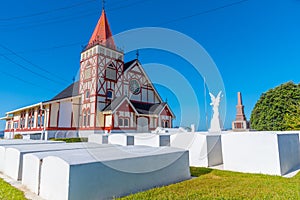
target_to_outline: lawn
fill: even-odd
[[[24,196],[23,192],[20,191],[4,181],[5,180],[0,179],[0,200],[26,200],[26,198]]]
[[[163,187],[153,189],[121,198],[122,200],[131,199],[158,199],[212,199],[279,199],[300,200],[300,172],[294,178],[285,178],[277,176],[273,176],[254,174],[248,174],[233,172],[202,168],[196,168],[192,167],[191,172],[192,176],[197,177],[187,181]],[[25,200],[23,193],[11,186],[0,178],[0,200]]]
[[[272,176],[256,174],[248,174],[202,168],[193,168],[192,166],[191,171],[192,176],[197,177],[193,179],[168,186],[153,189],[125,197],[120,199],[188,199],[287,199],[292,200],[290,199],[300,200],[300,172],[294,178],[285,178],[277,176]]]

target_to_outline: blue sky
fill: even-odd
[[[242,92],[246,115],[248,119],[255,104],[262,93],[282,83],[289,81],[300,82],[300,0],[250,0],[246,1],[232,0],[193,0],[183,1],[163,0],[106,0],[106,11],[113,34],[117,34],[130,29],[145,27],[162,27],[178,31],[192,38],[204,47],[217,66],[224,81],[226,92],[227,111],[225,127],[230,127],[235,115],[236,96],[238,91]],[[101,12],[101,0],[73,0],[55,1],[51,0],[37,1],[32,0],[22,1],[11,0],[2,2],[0,10],[0,103],[0,113],[3,117],[7,111],[42,101],[50,99],[71,83],[79,68],[79,59],[82,46],[87,44]],[[150,63],[157,63],[169,66],[177,70],[187,78],[194,88],[199,87],[197,96],[199,101],[200,115],[200,130],[205,128],[203,87],[201,77],[195,77],[193,72],[185,61],[167,52],[145,49],[140,51],[140,62],[145,64]],[[187,96],[183,102],[179,102],[175,93],[165,87],[158,84],[157,88],[160,92],[163,99],[167,99],[178,117],[175,121],[175,125],[189,125],[193,120],[193,115],[198,115]],[[192,117],[180,120],[181,113],[178,104],[189,111]],[[125,62],[135,58],[135,52],[125,54]],[[156,79],[156,74],[145,68],[151,79]],[[178,40],[178,48],[182,44]],[[0,129],[4,128],[2,121]],[[209,113],[211,108],[207,105]]]

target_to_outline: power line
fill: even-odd
[[[210,13],[226,8],[231,7],[236,5],[241,4],[250,0],[242,0],[240,1],[239,1],[228,4],[214,8],[207,10],[197,13],[190,15],[175,19],[165,22],[162,23],[157,25],[158,26],[160,26],[176,22],[184,20],[190,18],[201,15]]]
[[[57,83],[58,83],[58,82],[54,80],[49,78],[46,76],[36,72],[23,65],[18,63],[6,56],[2,55],[3,59],[4,58],[15,65],[35,75],[43,78],[52,82]]]
[[[87,17],[99,13],[99,12],[98,8],[96,11],[96,9],[91,12],[90,8],[84,15],[83,12],[80,12],[80,15],[74,14],[76,15],[63,16],[55,17],[47,19],[40,19],[37,21],[29,21],[29,23],[26,23],[8,24],[1,25],[0,28],[3,27],[3,28],[6,27],[4,31],[6,32],[23,29],[31,28],[40,26],[47,25],[55,23],[60,23],[68,21],[74,21],[75,18],[80,19],[84,18],[82,17]],[[109,12],[129,7],[134,6],[138,4],[143,3],[150,0],[143,0],[141,1],[137,1],[123,6],[115,7],[108,9],[105,10]],[[32,14],[29,16],[35,16],[38,14]],[[11,29],[6,29],[9,27],[14,27]],[[15,27],[19,25],[23,25],[20,27]],[[20,18],[20,16],[16,17],[13,18]],[[48,11],[48,13],[50,12],[54,12],[52,11]],[[123,3],[124,1],[124,0],[122,1]],[[117,1],[120,2],[122,2],[121,1]],[[94,1],[96,0],[92,0]],[[1,18],[0,20],[1,22]]]
[[[4,74],[15,79],[24,83],[32,85],[37,87],[45,89],[43,88],[45,87],[40,87],[42,86],[35,83],[33,83],[29,81],[23,79],[19,77],[12,74],[6,72],[2,70],[1,71],[0,70],[1,74]],[[54,90],[52,90],[54,89],[46,88],[54,92],[58,92]]]
[[[15,52],[12,50],[8,48],[3,45],[0,44],[0,46],[4,49],[5,49],[10,52],[14,55],[26,62],[38,69],[49,74],[50,75],[58,77],[60,80],[64,80],[64,81],[68,82],[68,81],[61,77],[60,77],[57,75],[37,65],[33,63],[27,59],[19,55]],[[30,72],[35,73],[36,75],[39,73],[32,72],[32,70],[30,70]],[[41,76],[45,78],[45,76],[39,74],[39,76]],[[7,59],[7,57],[5,56],[3,57]],[[50,80],[49,78],[46,79]],[[16,64],[15,62],[14,64]]]
[[[68,6],[63,7],[59,8],[46,11],[44,11],[40,12],[27,15],[18,16],[7,18],[0,18],[0,21],[9,21],[19,19],[21,19],[33,17],[47,14],[59,11],[68,9],[80,6],[84,4],[85,4],[97,1],[98,0],[87,0],[89,1],[84,1],[79,3]]]

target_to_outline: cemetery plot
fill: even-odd
[[[25,154],[39,152],[56,151],[60,150],[77,149],[83,149],[91,146],[92,145],[96,147],[100,144],[88,143],[59,143],[57,144],[46,144],[24,145],[13,145],[8,147],[5,152],[4,173],[9,176],[15,180],[21,180],[22,177],[23,157]]]
[[[88,152],[80,154],[64,154],[57,156],[49,156],[44,158],[41,170],[40,197],[50,200],[75,199],[105,199],[122,196],[144,190],[185,180],[190,178],[188,155],[187,151],[174,148],[166,148],[164,147],[158,148],[138,146],[125,146],[99,149],[92,149]]]

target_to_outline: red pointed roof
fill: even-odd
[[[108,21],[106,15],[105,11],[103,8],[101,16],[99,20],[89,41],[87,48],[88,48],[97,44],[100,44],[112,49],[116,49],[116,48],[112,35]]]

